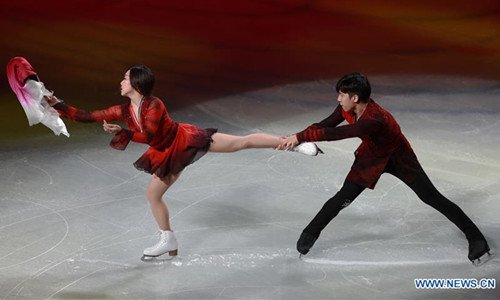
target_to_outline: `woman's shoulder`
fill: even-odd
[[[163,100],[161,98],[154,96],[150,96],[145,99],[145,100],[149,102],[149,106],[162,108],[166,108],[165,107]]]

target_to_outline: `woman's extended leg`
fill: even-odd
[[[162,198],[165,193],[172,184],[176,181],[180,174],[169,175],[164,178],[160,178],[154,174],[147,189],[146,194],[154,217],[160,229],[164,231],[171,231],[171,228],[169,220],[169,213],[168,208],[166,204]]]
[[[237,136],[220,133],[216,133],[212,135],[213,142],[210,145],[209,152],[234,152],[245,149],[254,148],[276,148],[282,142],[282,138],[277,136],[261,133],[252,134],[244,136]]]

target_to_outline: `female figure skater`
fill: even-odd
[[[144,154],[134,163],[135,168],[153,174],[146,193],[152,212],[160,230],[160,238],[157,244],[144,250],[142,260],[148,260],[167,253],[171,256],[176,256],[178,248],[177,242],[169,221],[169,210],[162,197],[168,189],[179,177],[184,168],[204,155],[207,151],[214,152],[233,152],[250,148],[276,148],[280,145],[283,138],[261,133],[244,136],[236,136],[219,133],[213,128],[203,129],[193,125],[174,122],[170,117],[162,101],[158,98],[151,95],[155,80],[152,71],[145,65],[134,65],[127,70],[121,83],[121,95],[130,99],[129,103],[110,107],[106,109],[88,112],[66,105],[54,96],[46,96],[47,102],[59,112],[60,116],[76,121],[85,122],[103,122],[103,130],[114,135],[110,144],[114,149],[124,150],[130,141],[145,143],[150,146]],[[309,155],[317,155],[319,150],[314,143],[306,143],[294,148],[294,151]],[[129,129],[107,122],[123,120]]]
[[[303,231],[297,243],[297,249],[301,255],[307,254],[324,228],[341,210],[349,205],[366,188],[373,189],[379,178],[384,173],[389,173],[400,179],[413,190],[422,201],[440,212],[458,227],[465,235],[469,243],[469,249],[468,258],[477,266],[491,257],[489,247],[485,238],[478,228],[458,206],[443,196],[434,186],[422,168],[414,152],[393,116],[370,98],[371,88],[368,78],[358,73],[353,73],[344,76],[338,81],[336,88],[339,104],[330,116],[318,123],[313,124],[304,130],[285,139],[278,149],[284,150],[304,142],[321,141],[332,141],[356,137],[361,138],[362,143],[355,152],[355,160],[349,173],[342,187],[338,193],[326,202],[322,208]],[[338,126],[343,120],[347,121],[348,125]]]

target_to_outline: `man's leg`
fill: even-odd
[[[437,190],[423,170],[421,170],[417,175],[414,181],[407,184],[417,195],[422,201],[437,210],[445,216],[459,228],[465,235],[469,243],[469,251],[468,258],[472,261],[476,260],[490,250],[484,236],[478,228],[466,214],[460,208],[460,207],[445,197]]]
[[[417,195],[422,201],[440,212],[458,227],[465,235],[468,240],[484,239],[484,237],[478,228],[462,210],[454,203],[445,197],[437,190],[423,170],[418,175],[413,182],[408,184],[408,185]]]
[[[328,224],[341,210],[349,205],[364,189],[364,188],[346,180],[338,193],[326,202],[322,208],[309,224],[303,231],[297,243],[297,250],[302,254],[307,254],[322,231]]]

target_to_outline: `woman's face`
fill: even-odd
[[[127,71],[125,74],[123,79],[120,84],[121,86],[120,91],[122,96],[131,96],[132,94],[135,90],[131,85],[130,80],[130,71]]]

